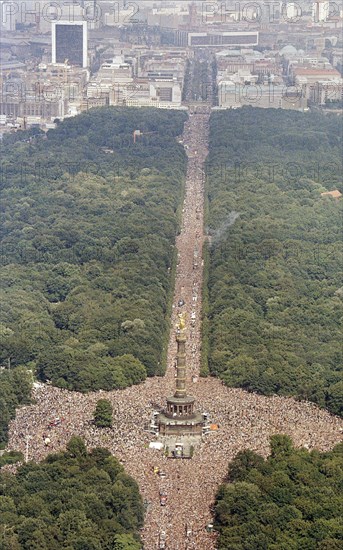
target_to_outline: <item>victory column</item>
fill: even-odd
[[[176,375],[176,387],[174,395],[167,398],[167,405],[165,410],[159,414],[156,420],[158,427],[159,437],[163,438],[165,444],[168,443],[169,457],[190,458],[189,453],[187,453],[187,445],[182,444],[185,437],[192,447],[202,434],[206,422],[204,415],[198,412],[194,411],[195,398],[186,394],[186,343],[187,339],[186,334],[186,327],[185,314],[179,314],[179,322],[176,328],[177,354]],[[180,446],[183,450],[180,454]]]

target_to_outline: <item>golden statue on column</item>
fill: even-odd
[[[179,320],[178,325],[177,323],[177,328],[180,330],[184,330],[186,327],[186,313],[183,312],[183,313],[178,314]]]

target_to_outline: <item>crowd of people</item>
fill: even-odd
[[[209,113],[191,115],[185,125],[183,141],[188,158],[184,204],[182,215],[182,224],[181,231],[176,240],[178,256],[174,295],[174,305],[172,315],[172,326],[176,327],[178,313],[185,313],[189,343],[186,350],[187,358],[187,367],[189,379],[198,375],[201,349],[201,306],[203,265],[202,252],[204,240],[203,229],[204,194],[205,173],[204,168],[204,162],[208,153],[207,147],[209,127]],[[173,354],[175,357],[176,349],[175,335],[172,329],[169,343],[168,364],[172,364]],[[167,370],[167,376],[173,372]],[[180,301],[185,304],[179,306]]]
[[[177,238],[178,260],[166,377],[148,379],[142,384],[117,391],[80,394],[37,383],[34,390],[34,404],[19,409],[15,419],[11,422],[8,448],[21,450],[27,460],[41,460],[50,452],[63,450],[72,435],[81,435],[89,448],[99,446],[106,447],[121,461],[127,472],[137,480],[147,509],[142,536],[146,550],[158,549],[162,531],[166,532],[166,548],[173,550],[214,550],[216,546],[216,535],[205,528],[212,522],[211,508],[219,485],[227,473],[228,464],[239,451],[248,448],[266,457],[269,452],[269,437],[277,432],[290,435],[295,445],[327,451],[342,439],[343,421],[308,402],[299,402],[292,398],[261,396],[238,389],[227,388],[219,380],[212,378],[199,378],[201,347],[201,306],[203,225],[204,163],[206,157],[209,114],[195,114],[186,121],[183,140],[189,158],[181,232]],[[187,313],[187,392],[196,398],[196,410],[205,411],[220,428],[200,438],[192,460],[167,459],[161,451],[148,447],[154,436],[146,430],[154,409],[165,406],[165,398],[175,392],[175,365],[176,347],[175,330],[179,312]],[[94,409],[99,398],[109,399],[113,406],[113,427],[99,429],[93,423]],[[166,506],[160,506],[159,491],[167,492]],[[165,478],[156,473],[157,467],[165,473]]]

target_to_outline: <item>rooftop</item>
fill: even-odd
[[[321,76],[325,75],[330,76],[335,76],[339,77],[341,76],[339,72],[335,69],[308,68],[306,67],[295,67],[294,69],[294,73],[298,75],[302,75],[306,76],[307,75],[311,75],[315,76],[316,75]]]

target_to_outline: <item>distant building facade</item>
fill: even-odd
[[[188,34],[188,47],[210,47],[231,46],[229,47],[238,46],[249,46],[249,47],[258,45],[258,31],[241,31],[239,32],[230,31],[226,32],[215,32],[211,33],[207,32],[192,32]]]
[[[291,87],[286,87],[285,85],[276,83],[260,84],[253,82],[221,81],[218,86],[218,104],[220,108],[239,108],[245,105],[262,108],[278,108],[290,110],[298,110],[302,111],[307,108],[307,100],[305,94],[300,90],[296,90]]]

